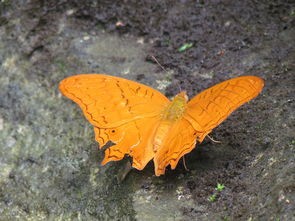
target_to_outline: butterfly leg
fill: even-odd
[[[207,134],[207,136],[212,142],[217,143],[221,143],[221,141],[216,140],[212,138],[212,137]]]
[[[186,165],[186,163],[185,156],[182,157],[184,167],[186,171],[190,171],[189,170]]]

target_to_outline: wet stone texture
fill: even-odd
[[[294,220],[295,203],[294,130],[295,55],[294,50],[295,28],[295,1],[220,1],[216,0],[208,1],[89,1],[37,1],[1,0],[0,5],[0,208],[0,220],[207,220]],[[234,113],[210,135],[223,143],[217,144],[207,140],[186,156],[187,172],[181,162],[173,172],[168,168],[165,176],[157,177],[153,176],[153,165],[149,164],[143,171],[132,170],[123,181],[118,182],[125,172],[126,161],[111,163],[103,167],[99,165],[104,153],[97,150],[93,130],[75,104],[61,96],[57,87],[60,80],[74,74],[91,72],[112,74],[144,83],[161,91],[170,97],[179,92],[179,87],[187,91],[190,96],[220,81],[241,75],[256,75],[265,79],[265,88],[257,98]],[[177,51],[184,43],[192,43],[193,47],[183,52]],[[150,56],[154,55],[167,71],[163,71]],[[215,190],[218,182],[226,187],[220,191]]]

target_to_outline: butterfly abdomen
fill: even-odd
[[[171,127],[172,123],[169,121],[161,121],[156,130],[154,135],[153,142],[153,148],[154,152],[158,152],[156,151],[162,146],[163,142],[167,136],[168,133]]]

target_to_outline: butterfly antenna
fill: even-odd
[[[167,74],[168,72],[159,62],[155,57],[156,56],[151,55],[151,58],[162,68],[163,72],[164,70]],[[179,91],[182,91],[180,84],[177,82],[177,85],[179,89]]]
[[[177,82],[177,85],[180,92],[183,91],[180,84]]]
[[[218,141],[212,138],[211,136],[207,135],[207,136],[212,142],[217,143],[221,143],[221,141]]]
[[[164,70],[167,74],[168,72],[158,61],[152,54],[151,56],[152,58],[162,69],[163,70]]]

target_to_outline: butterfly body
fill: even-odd
[[[176,95],[166,108],[164,110],[162,116],[162,120],[175,121],[182,117],[185,110],[188,98],[185,92],[180,92],[180,93]]]
[[[246,102],[257,96],[263,88],[263,80],[257,77],[251,76],[245,76],[232,79],[223,82],[203,91],[189,101],[185,92],[181,92],[172,99],[171,101],[159,92],[145,85],[121,78],[100,74],[81,74],[64,79],[60,84],[60,89],[63,94],[77,103],[83,111],[85,116],[94,127],[95,137],[96,141],[100,144],[100,148],[105,145],[109,140],[115,144],[105,150],[105,156],[102,162],[103,165],[111,161],[117,161],[122,159],[126,154],[133,158],[132,166],[141,171],[149,161],[153,160],[155,167],[155,174],[158,176],[165,173],[165,169],[169,164],[173,170],[182,156],[190,152],[195,146],[196,142],[202,142],[205,137],[217,126],[229,116],[231,112]]]

